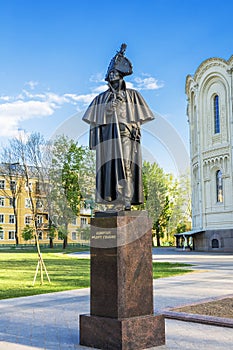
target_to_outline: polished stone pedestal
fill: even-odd
[[[153,315],[153,306],[152,247],[151,223],[146,211],[124,211],[112,213],[99,212],[91,222],[91,315],[80,315],[80,344],[101,349],[116,350],[144,349],[165,344],[165,324],[163,315]]]

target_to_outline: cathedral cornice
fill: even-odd
[[[209,69],[213,67],[219,66],[223,68],[227,71],[233,69],[233,55],[228,59],[230,60],[226,60],[222,58],[214,57],[204,60],[199,66],[196,70],[193,76],[189,74],[186,78],[185,91],[186,95],[189,95],[191,84],[192,83],[193,83],[197,84],[205,72]]]
[[[229,157],[229,147],[227,146],[225,147],[220,147],[216,149],[210,149],[212,150],[204,151],[202,154],[202,159],[205,160],[212,159],[216,157]]]

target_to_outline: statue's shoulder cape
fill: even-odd
[[[139,92],[133,89],[126,89],[126,114],[128,123],[136,122],[141,124],[145,123],[154,119],[154,116],[144,99]],[[83,117],[83,121],[93,125],[103,125],[108,124],[108,116],[106,112],[106,105],[109,101],[112,93],[109,88],[108,90],[102,93],[95,97],[88,108]]]

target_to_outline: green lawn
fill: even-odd
[[[153,279],[168,277],[182,274],[190,272],[192,272],[193,271],[187,268],[193,265],[180,263],[176,263],[160,262],[153,262]]]
[[[44,284],[40,286],[40,277],[38,273],[36,284],[32,286],[37,264],[38,258],[36,251],[32,249],[10,250],[0,250],[0,299],[33,295],[89,287],[90,283],[90,259],[79,259],[72,257],[67,254],[73,251],[84,250],[72,247],[65,250],[65,254],[61,248],[51,249],[43,249],[42,253],[45,264],[51,280],[51,284],[49,284],[44,273]],[[171,276],[185,273],[191,271],[183,268],[190,265],[165,263],[156,263],[153,263],[153,278],[158,278]]]

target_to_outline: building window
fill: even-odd
[[[72,225],[74,225],[75,227],[76,223],[76,218],[75,216],[72,220]]]
[[[223,183],[222,174],[221,170],[218,170],[216,173],[216,187],[217,201],[218,203],[222,203],[223,201]]]
[[[87,226],[88,222],[87,223],[87,218],[83,217],[81,217],[80,220],[80,227],[82,228]]]
[[[43,216],[41,215],[37,215],[37,225],[40,226],[43,224]]]
[[[16,189],[16,181],[12,180],[10,182],[10,189],[11,191],[15,191]]]
[[[72,232],[72,240],[76,240],[77,239],[76,236],[76,232]]]
[[[219,248],[219,243],[218,239],[212,239],[212,248]]]
[[[41,194],[40,183],[38,182],[36,182],[36,194]]]
[[[39,240],[43,240],[43,232],[42,231],[38,231],[38,238]]]
[[[15,198],[11,197],[10,199],[9,197],[9,206],[12,207],[14,206],[15,202]]]
[[[3,223],[4,223],[4,214],[0,214],[0,224]]]
[[[0,180],[0,189],[5,189],[5,180]]]
[[[15,222],[15,215],[9,215],[9,222],[10,224],[14,224]]]
[[[31,210],[31,206],[32,207],[30,198],[26,198],[25,201],[25,208],[30,208]]]
[[[15,238],[15,231],[9,231],[8,234],[8,239],[10,240],[14,240]]]
[[[25,224],[28,225],[31,223],[32,217],[30,215],[26,215],[28,216],[25,216]]]
[[[43,201],[41,200],[37,200],[36,205],[37,209],[42,209],[43,207]]]
[[[4,240],[4,231],[2,230],[0,230],[0,240]]]
[[[216,95],[214,97],[214,126],[215,134],[221,133],[220,132],[220,122],[219,105],[219,97],[220,96]]]
[[[0,197],[0,206],[3,207],[5,206],[5,198],[4,197]]]

